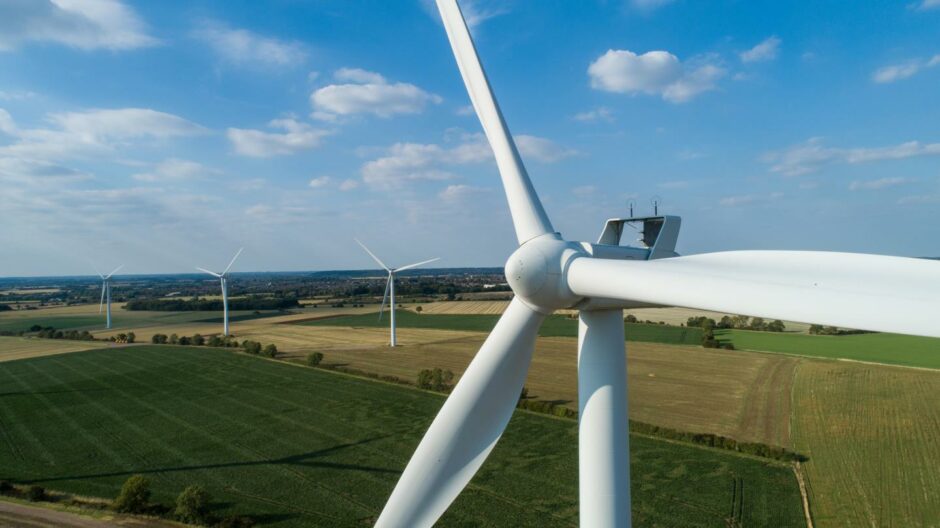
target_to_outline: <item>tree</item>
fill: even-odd
[[[124,333],[118,333],[116,337],[116,340],[120,342],[128,342],[128,335]]]
[[[210,511],[210,504],[211,498],[209,494],[203,487],[197,485],[193,485],[186,488],[176,499],[176,508],[174,513],[177,518],[184,522],[196,524],[204,524],[208,519]]]
[[[324,355],[319,352],[314,352],[307,355],[307,364],[310,366],[318,366],[322,362]]]
[[[186,346],[191,344],[192,343],[192,339],[188,336],[180,336],[178,340],[178,344]]]
[[[32,502],[37,502],[46,500],[47,496],[46,491],[42,486],[36,485],[31,485],[27,491],[27,499]]]
[[[136,339],[136,336],[134,332],[128,332],[126,336],[127,343],[134,343]]]
[[[242,345],[246,353],[258,355],[261,351],[261,343],[254,341],[245,340]]]
[[[623,320],[627,323],[637,323],[638,319],[632,314],[627,314]]]
[[[148,506],[151,493],[149,488],[150,484],[148,479],[141,475],[133,475],[125,481],[118,496],[114,502],[113,507],[116,511],[124,513],[141,513],[145,512]]]
[[[416,312],[420,314],[423,310],[424,309],[420,306],[417,306],[415,309]]]
[[[217,335],[211,335],[207,342],[208,346],[213,347],[217,347],[224,346],[224,341]]]
[[[152,344],[165,344],[169,341],[167,335],[163,334],[154,334],[151,339]]]
[[[263,355],[270,358],[276,358],[278,354],[278,350],[275,344],[272,343],[265,346],[262,352]]]
[[[754,317],[750,322],[749,329],[754,330],[763,330],[766,328],[766,324],[763,318],[758,317]]]
[[[204,346],[205,344],[205,338],[200,334],[195,334],[192,338],[192,344],[198,346]]]
[[[766,330],[772,332],[781,332],[785,331],[785,327],[784,323],[780,320],[775,320],[767,324]]]
[[[179,339],[178,335],[174,333],[170,335],[169,339],[169,343],[174,345],[179,344]]]

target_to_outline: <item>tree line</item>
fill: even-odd
[[[133,311],[220,311],[224,309],[222,299],[197,299],[188,300],[180,299],[135,299],[130,301],[125,305],[125,309]],[[301,307],[296,298],[282,298],[263,296],[229,299],[229,310],[281,310]]]

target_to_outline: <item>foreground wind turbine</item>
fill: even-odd
[[[101,300],[99,306],[99,314],[101,313],[106,301],[106,329],[112,329],[111,310],[111,277],[123,267],[123,263],[106,276],[96,271],[102,280]]]
[[[389,268],[373,253],[360,241],[356,241],[380,266],[388,272],[388,277],[379,316],[380,320],[385,308],[386,300],[390,300],[390,346],[395,347],[397,343],[396,337],[395,292],[394,278],[396,273],[439,260],[439,258],[434,258],[416,263],[396,268]]]
[[[228,299],[228,285],[226,275],[244,248],[240,248],[222,273],[217,273],[197,266],[196,269],[216,277],[220,279],[223,303],[223,336],[229,336]]]
[[[432,526],[476,473],[502,434],[518,401],[540,326],[545,317],[560,308],[580,309],[578,366],[579,386],[579,496],[580,526],[587,528],[629,527],[631,522],[626,377],[623,308],[641,306],[675,306],[853,328],[940,337],[936,316],[940,311],[940,262],[917,259],[829,252],[773,251],[735,251],[677,257],[673,250],[678,230],[678,217],[653,217],[643,224],[646,247],[623,247],[618,244],[626,219],[610,219],[598,243],[568,242],[555,232],[529,179],[491,90],[455,0],[436,0],[466,88],[496,158],[520,247],[509,257],[505,272],[515,297],[444,404],[414,454],[377,521],[379,527],[419,528]]]

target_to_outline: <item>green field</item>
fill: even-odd
[[[940,339],[877,333],[834,336],[824,336],[784,333],[760,332],[741,330],[721,330],[716,332],[716,336],[722,341],[730,339],[737,349],[775,352],[803,356],[848,359],[898,365],[940,369]]]
[[[144,346],[85,352],[0,363],[0,478],[93,496],[113,497],[126,477],[139,472],[152,478],[155,500],[168,503],[187,485],[198,483],[209,488],[222,514],[237,512],[252,515],[264,526],[359,526],[372,524],[415,446],[444,399],[438,395],[208,348]],[[797,484],[788,467],[728,453],[634,436],[631,440],[634,521],[636,527],[804,526]],[[443,518],[439,526],[577,526],[577,446],[575,422],[519,412],[480,473]]]
[[[20,312],[0,318],[0,331],[26,331],[34,325],[65,330],[73,329],[94,331],[104,329],[105,323],[105,315],[87,314],[50,315],[41,310],[26,312]],[[222,314],[218,312],[193,311],[189,312],[165,312],[112,310],[113,330],[132,329],[150,326],[161,326],[188,323],[222,323]],[[269,310],[257,314],[252,311],[230,311],[229,321],[234,322],[284,315],[281,311]],[[95,310],[89,307],[89,313]]]
[[[487,314],[420,314],[407,310],[396,310],[396,325],[400,328],[417,328],[484,332],[489,332],[494,327],[500,316]],[[672,344],[700,345],[702,340],[701,329],[661,325],[634,323],[625,323],[626,341],[636,341]],[[388,326],[388,313],[379,321],[377,313],[366,314],[342,316],[301,322],[296,324],[319,326],[380,327]],[[560,315],[552,315],[547,318],[540,329],[540,337],[577,337],[579,320]]]

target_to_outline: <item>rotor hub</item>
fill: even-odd
[[[573,306],[582,299],[572,293],[567,284],[566,270],[573,259],[587,255],[578,244],[564,241],[556,234],[539,236],[524,243],[509,258],[504,268],[507,281],[514,293],[529,306],[542,313],[550,313],[558,309]]]

